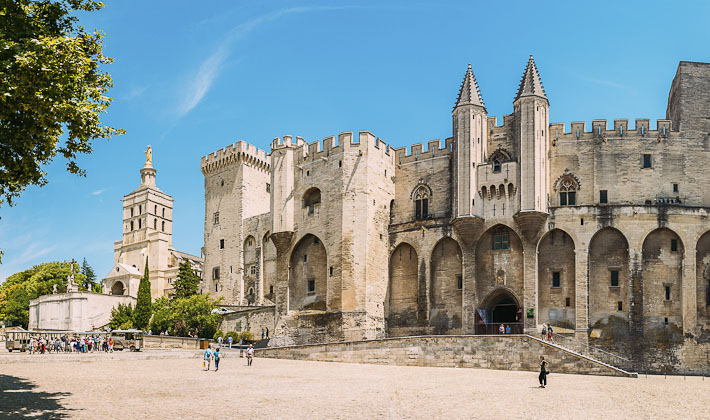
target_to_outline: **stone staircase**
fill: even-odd
[[[637,377],[636,373],[627,371],[616,365],[564,346],[560,344],[548,342],[526,334],[504,335],[437,335],[415,336],[316,344],[289,345],[278,347],[269,347],[257,350],[257,356],[298,360],[302,360],[418,366],[476,368],[493,369],[535,371],[539,369],[539,356],[544,355],[551,364],[553,372],[578,374],[601,375],[624,377]]]

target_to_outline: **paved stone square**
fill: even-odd
[[[254,419],[366,419],[371,418],[404,419],[460,418],[473,419],[510,418],[541,419],[603,419],[707,418],[706,403],[710,385],[709,378],[648,376],[637,379],[551,374],[547,389],[538,389],[536,373],[474,369],[407,367],[299,361],[257,358],[251,368],[236,352],[226,354],[219,371],[203,372],[201,361],[194,352],[172,352],[147,351],[137,354],[125,353],[112,360],[103,354],[89,355],[84,359],[59,355],[43,355],[31,356],[4,353],[0,359],[0,418],[142,419],[189,418],[204,419],[231,418]]]

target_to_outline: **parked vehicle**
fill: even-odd
[[[140,351],[143,347],[143,333],[141,330],[133,329],[127,330],[115,330],[111,332],[111,336],[114,342],[114,350],[119,350],[130,349],[130,351]]]

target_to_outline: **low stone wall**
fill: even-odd
[[[535,371],[539,370],[539,356],[543,355],[550,364],[550,371],[554,373],[564,373],[636,377],[635,373],[629,373],[578,354],[528,335],[462,336],[429,336],[394,338],[334,343],[277,347],[256,350],[257,357],[281,358],[286,359],[416,366],[480,368],[510,370]]]
[[[233,307],[225,306],[237,312],[225,314],[222,318],[219,328],[222,332],[235,331],[239,332],[246,331],[251,331],[255,339],[259,339],[261,335],[261,330],[268,327],[272,336],[275,329],[275,306],[265,306]]]
[[[199,349],[199,338],[180,337],[148,335],[144,335],[144,348],[149,349],[155,348],[170,349]]]

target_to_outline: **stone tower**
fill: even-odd
[[[469,63],[453,112],[453,132],[455,152],[455,176],[456,182],[455,213],[456,217],[472,215],[477,215],[475,199],[477,187],[477,177],[476,166],[485,160],[487,153],[487,114],[476,79]]]
[[[244,241],[249,238],[244,233],[244,219],[269,212],[270,192],[270,159],[264,151],[240,141],[202,158],[201,169],[205,179],[205,214],[204,247],[203,251],[205,260],[203,279],[204,292],[225,298],[225,304],[244,304],[246,292],[244,285]],[[261,241],[249,240],[253,243],[260,244]]]
[[[548,146],[549,104],[536,66],[532,55],[530,55],[514,103],[514,114],[516,138],[515,150],[520,162],[520,170],[517,182],[520,187],[520,209],[514,219],[525,237],[530,240],[538,233],[548,214],[548,203],[549,177],[547,165]]]
[[[151,283],[151,295],[155,298],[163,295],[170,286],[166,274],[168,267],[168,257],[172,249],[172,222],[173,198],[161,190],[156,185],[156,170],[152,164],[151,155],[140,170],[141,182],[139,187],[123,197],[123,231],[122,240],[114,242],[114,267],[104,280],[104,290],[108,294],[137,296],[138,284],[144,272],[147,257],[149,262],[149,275]]]

